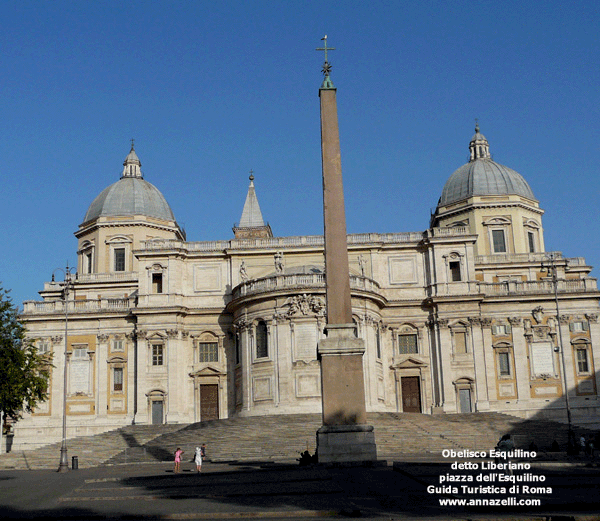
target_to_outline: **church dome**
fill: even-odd
[[[144,180],[141,170],[141,163],[132,146],[131,150],[124,162],[124,167],[121,179],[103,190],[94,200],[89,207],[85,216],[84,223],[100,217],[141,215],[169,221],[175,221],[173,212],[161,192],[152,184]]]
[[[517,171],[493,161],[489,152],[489,144],[484,135],[480,133],[477,125],[469,146],[471,157],[470,161],[455,171],[450,177],[443,188],[441,198],[438,206],[445,206],[473,196],[494,195],[516,195],[525,197],[532,200],[536,200],[532,190],[523,177]]]

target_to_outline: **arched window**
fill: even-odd
[[[268,335],[267,326],[265,322],[261,320],[257,323],[256,328],[256,358],[264,358],[268,357]]]

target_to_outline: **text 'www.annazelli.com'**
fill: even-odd
[[[518,499],[515,497],[509,497],[507,498],[500,499],[492,498],[475,498],[469,499],[447,498],[439,498],[439,502],[440,506],[541,506],[541,499]]]

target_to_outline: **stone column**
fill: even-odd
[[[531,388],[530,386],[531,374],[528,362],[529,356],[529,347],[524,327],[520,318],[517,320],[513,319],[511,322],[513,345],[513,352],[515,367],[515,374],[517,390],[517,398],[520,409],[526,408],[531,400]]]
[[[482,321],[480,317],[470,317],[469,320],[471,324],[472,341],[472,345],[475,374],[476,398],[476,411],[479,412],[490,410],[490,399],[488,390],[489,386],[489,377],[486,365],[486,351],[491,344],[491,339],[486,338],[485,332],[482,326]]]
[[[317,431],[317,453],[319,463],[363,462],[376,460],[376,450],[373,427],[366,424],[366,411],[363,367],[364,341],[357,337],[352,319],[347,242],[336,97],[336,91],[329,77],[326,61],[326,77],[319,92],[320,97],[324,220],[327,318],[326,335],[318,344],[318,354],[321,364],[323,427]]]

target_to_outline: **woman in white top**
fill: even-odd
[[[202,460],[202,451],[201,447],[197,446],[195,449],[195,455],[194,460],[197,468],[197,472],[200,473],[201,472]]]

